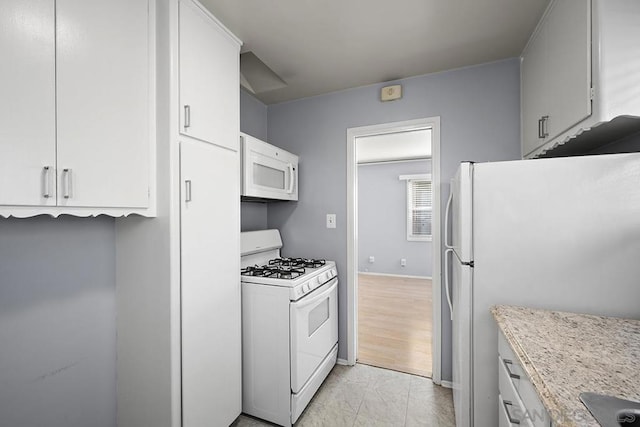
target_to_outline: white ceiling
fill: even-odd
[[[371,84],[494,61],[519,55],[543,12],[549,0],[235,0],[200,0],[213,14],[244,42],[242,52],[251,51],[287,83],[287,87],[256,94],[264,103],[271,104]]]

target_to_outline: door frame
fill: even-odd
[[[357,359],[357,290],[358,280],[357,257],[358,252],[357,191],[358,182],[356,156],[356,139],[360,137],[424,129],[428,128],[432,130],[432,165],[433,207],[432,230],[434,230],[432,241],[434,249],[433,254],[432,292],[433,296],[432,343],[432,379],[434,383],[441,385],[441,244],[440,155],[440,116],[351,128],[347,128],[347,278],[347,364],[354,365]]]

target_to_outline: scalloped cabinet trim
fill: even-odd
[[[97,217],[101,215],[116,217],[127,217],[132,215],[148,217],[155,217],[155,211],[148,209],[127,210],[120,208],[66,208],[62,207],[58,208],[54,207],[20,207],[10,206],[8,207],[0,207],[0,217],[9,218],[27,218],[40,215],[50,216],[56,218],[62,215],[69,215],[79,217]]]
[[[640,74],[637,70],[640,56],[640,25],[636,22],[640,12],[640,2],[624,0],[552,0],[521,56],[521,138],[523,158],[550,157],[585,154],[616,140],[640,131]]]
[[[62,214],[81,216],[126,216],[132,214],[155,216],[155,0],[67,1],[63,2],[4,0],[0,3],[0,52],[5,62],[13,66],[0,68],[0,90],[4,101],[0,108],[0,216],[25,217],[44,214],[56,217]]]

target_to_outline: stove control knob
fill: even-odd
[[[331,269],[331,274],[333,277],[337,276],[337,271],[335,269]]]
[[[310,288],[309,284],[307,283],[305,283],[302,288],[302,289],[304,292],[308,292]]]

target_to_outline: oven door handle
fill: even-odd
[[[295,302],[291,303],[293,307],[297,310],[301,309],[314,304],[319,301],[325,298],[334,291],[337,286],[338,282],[338,278],[336,277],[326,284],[322,285],[320,289],[323,287],[328,286],[328,288],[315,295],[309,297],[305,297]]]

